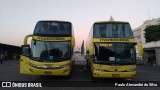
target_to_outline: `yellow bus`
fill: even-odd
[[[118,21],[101,21],[99,22],[95,22],[92,27],[89,34],[86,44],[86,54],[87,64],[90,69],[91,73],[94,79],[95,78],[134,78],[136,75],[136,52],[135,45],[138,43],[134,42],[134,38],[132,30],[129,23],[128,22]],[[139,47],[141,46],[140,44]]]
[[[20,58],[20,72],[21,74],[36,75],[44,75],[63,76],[68,76],[70,75],[72,70],[72,66],[74,63],[73,59],[72,61],[72,56],[73,50],[75,43],[73,28],[71,22],[63,21],[54,21],[56,20],[50,21],[45,20],[43,21],[39,21],[36,25],[36,26],[32,35],[27,35],[24,39],[24,45],[22,45],[22,54]],[[27,42],[29,37],[31,37],[31,42],[29,45]]]

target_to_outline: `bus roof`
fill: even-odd
[[[70,23],[72,23],[68,21],[56,20],[41,20],[37,22],[48,22],[46,21],[55,22],[61,22]]]
[[[99,22],[94,22],[94,24],[101,24],[106,23],[108,24],[113,23],[111,24],[117,23],[121,23],[128,24],[128,22],[122,21],[97,21]]]

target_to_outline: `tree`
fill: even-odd
[[[146,42],[156,41],[160,40],[160,25],[150,25],[152,26],[147,26],[145,30],[143,31],[145,31],[144,35],[145,35]]]

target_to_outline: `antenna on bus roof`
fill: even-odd
[[[114,21],[113,17],[111,16],[110,15],[110,20],[108,21]]]

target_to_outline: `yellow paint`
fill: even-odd
[[[142,44],[138,43],[137,43],[139,54],[139,56],[142,56],[143,54],[143,49]]]
[[[72,63],[71,60],[64,61],[60,62],[39,62],[32,60],[29,58],[21,55],[20,64],[20,72],[21,74],[36,75],[45,75],[45,72],[49,72],[53,73],[50,75],[57,76],[66,76],[70,75],[72,67]],[[38,66],[53,67],[58,67],[64,65],[69,65],[63,68],[57,69],[45,69],[47,68],[43,69],[39,69],[34,67],[30,65],[30,63]]]
[[[76,46],[75,45],[75,38],[73,36],[71,40],[72,44],[72,47]]]
[[[90,56],[91,55],[95,54],[94,53],[94,44],[92,42],[89,47]]]
[[[125,65],[117,66],[109,65],[95,64],[92,63],[92,68],[91,66],[92,72],[93,77],[100,78],[116,78],[111,75],[116,74],[121,75],[117,78],[135,78],[136,72],[137,71],[131,71],[130,72],[128,71],[127,73],[127,69],[128,70],[136,69],[136,65]],[[99,68],[100,69],[105,71],[99,71],[94,69],[97,68]]]

